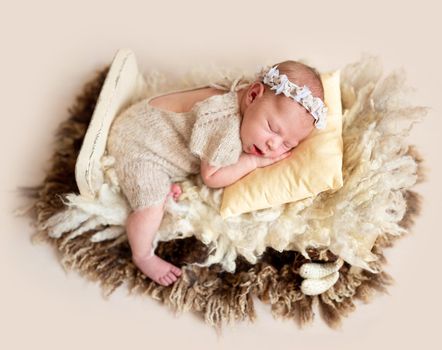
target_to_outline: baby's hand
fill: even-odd
[[[166,196],[172,196],[175,201],[178,201],[178,199],[182,193],[182,191],[181,187],[177,184],[173,183],[171,186],[169,194]]]
[[[277,162],[291,155],[291,151],[288,151],[279,156],[272,158],[266,158],[261,156],[257,156],[252,154],[248,154],[255,163],[257,168],[265,167],[272,164]]]

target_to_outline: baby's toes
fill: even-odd
[[[167,274],[163,276],[163,278],[167,283],[168,286],[170,284],[173,283],[173,281],[168,272]]]
[[[178,276],[182,275],[180,274],[182,273],[180,269],[174,266],[171,268],[171,272],[172,271],[174,275]]]
[[[163,276],[159,278],[159,283],[164,286],[166,286],[171,283],[165,278],[167,276]]]
[[[173,282],[174,282],[178,279],[177,278],[171,270],[167,275],[172,281]]]

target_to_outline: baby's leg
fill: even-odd
[[[139,269],[147,276],[159,284],[166,286],[176,281],[181,274],[181,270],[177,267],[169,263],[155,255],[152,248],[152,242],[162,220],[164,212],[164,202],[158,205],[139,209],[130,214],[127,220],[126,227],[128,239],[132,250],[132,259]]]

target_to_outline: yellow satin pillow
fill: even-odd
[[[315,196],[323,191],[339,189],[343,185],[342,170],[343,145],[342,138],[342,111],[340,87],[340,70],[320,75],[324,89],[324,101],[328,109],[326,129],[314,129],[311,134],[294,149],[290,157],[270,166],[256,169],[235,183],[224,189],[220,211],[220,215],[225,218],[248,212],[271,207]]]

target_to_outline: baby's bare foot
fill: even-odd
[[[177,267],[169,263],[155,255],[144,258],[133,258],[133,260],[136,265],[143,273],[154,281],[164,286],[171,284],[176,281],[181,274],[181,270]]]

